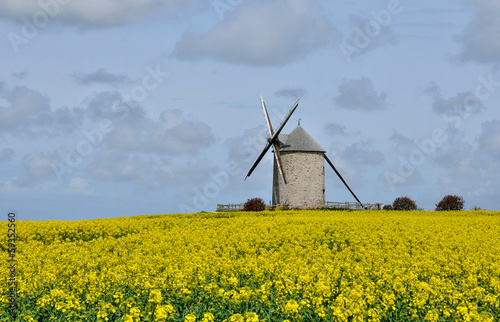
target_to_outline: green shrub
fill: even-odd
[[[436,205],[436,211],[442,211],[459,210],[463,210],[465,202],[461,196],[451,195],[447,195],[437,204]]]
[[[266,209],[266,205],[263,199],[259,198],[255,198],[251,199],[248,199],[246,203],[244,205],[243,211],[263,211]]]
[[[395,199],[392,206],[393,210],[417,210],[417,206],[415,202],[415,201],[408,197],[399,197]]]
[[[383,206],[383,210],[393,210],[393,207],[389,204]]]

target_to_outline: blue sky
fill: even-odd
[[[316,139],[362,201],[390,203],[398,196],[410,196],[421,208],[430,209],[446,194],[456,194],[464,197],[467,210],[475,206],[499,210],[500,190],[500,18],[500,4],[494,0],[422,1],[219,0],[215,1],[145,0],[141,1],[7,0],[0,2],[1,57],[0,82],[0,202],[5,213],[14,209],[22,220],[73,220],[146,214],[213,211],[218,203],[239,203],[253,197],[271,200],[272,160],[271,152],[245,182],[245,174],[265,144],[266,130],[258,96],[263,95],[275,128],[298,97],[302,101],[282,133],[292,132],[300,117],[302,127]],[[330,201],[355,201],[334,173],[326,169],[326,199]]]

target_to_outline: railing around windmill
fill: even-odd
[[[381,203],[374,203],[376,204],[367,203],[360,205],[359,203],[355,202],[327,202],[329,201],[325,202],[325,208],[342,209],[364,210],[378,210],[382,209],[383,204]]]
[[[244,203],[239,203],[241,204],[225,204],[227,205],[221,204],[217,204],[217,212],[224,212],[239,211],[243,211],[244,207]]]
[[[330,202],[326,201],[324,208],[341,209],[366,210],[371,210],[382,209],[383,203],[377,203],[373,204],[369,203],[362,204],[362,207],[359,203],[353,202]],[[243,211],[244,207],[244,203],[237,204],[217,204],[217,212],[226,212],[239,211]],[[274,207],[269,208],[275,208]]]

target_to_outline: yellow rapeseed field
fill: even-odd
[[[268,211],[260,213],[207,213],[187,215],[161,215],[79,221],[17,222],[17,318],[10,317],[8,308],[8,286],[2,282],[0,302],[0,321],[179,321],[183,322],[332,321],[498,321],[500,317],[500,213],[481,211],[448,212],[346,211]],[[8,275],[6,243],[2,241],[2,262],[0,273],[4,282]],[[7,232],[7,222],[2,222],[2,232]]]

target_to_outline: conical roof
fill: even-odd
[[[280,152],[314,152],[327,153],[299,124],[290,134],[279,134],[280,148]]]

